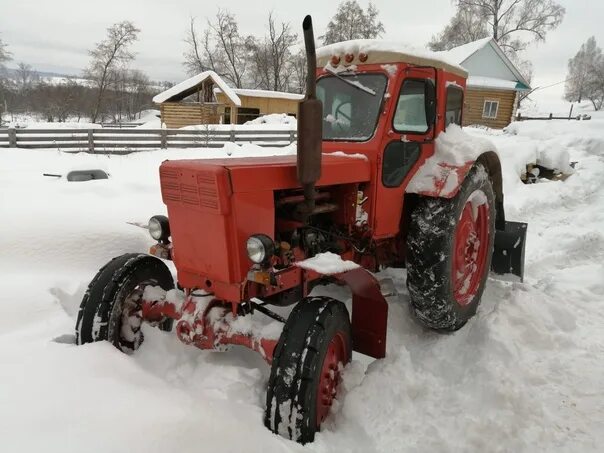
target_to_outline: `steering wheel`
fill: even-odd
[[[345,129],[342,125],[338,120],[339,117],[342,117],[348,121],[350,125],[352,122],[352,118],[348,115],[343,112],[343,107],[347,105],[352,105],[352,104],[349,100],[348,102],[344,102],[339,105],[338,106],[335,111],[334,114],[335,119],[334,124],[338,125],[341,129]]]

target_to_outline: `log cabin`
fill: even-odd
[[[469,74],[464,102],[463,117],[463,125],[480,125],[500,129],[510,124],[515,116],[519,93],[531,90],[530,84],[521,73],[514,63],[506,56],[494,39],[489,37],[460,46],[444,52],[449,60],[465,68]]]

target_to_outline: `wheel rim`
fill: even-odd
[[[343,367],[348,361],[346,346],[343,333],[338,331],[330,342],[322,366],[317,393],[316,415],[317,427],[319,427],[329,413],[337,394],[341,380],[341,372]]]
[[[454,296],[458,304],[465,306],[471,302],[477,292],[486,269],[487,255],[489,240],[489,208],[486,196],[483,191],[477,190],[470,195],[465,204],[456,228],[454,248],[453,267]]]
[[[119,328],[119,341],[121,346],[133,350],[137,350],[143,340],[143,335],[141,330],[141,326],[143,321],[142,314],[142,308],[141,303],[145,288],[150,285],[155,285],[158,283],[152,280],[148,280],[140,283],[134,287],[124,299],[122,306],[120,323]]]

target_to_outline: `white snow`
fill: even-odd
[[[447,57],[450,60],[458,64],[462,64],[466,60],[472,55],[484,47],[494,39],[491,37],[487,37],[454,48],[447,51],[438,52],[436,53]]]
[[[517,81],[513,81],[490,77],[476,76],[470,75],[467,79],[466,85],[469,87],[482,88],[490,88],[506,90],[514,90],[517,85]]]
[[[153,102],[157,104],[162,103],[179,94],[194,87],[202,82],[209,77],[214,81],[214,82],[224,93],[235,106],[241,106],[241,101],[232,88],[229,87],[224,80],[213,71],[208,70],[194,76],[180,83],[157,95],[153,98]]]
[[[358,268],[358,264],[352,261],[344,260],[338,255],[331,252],[323,252],[325,253],[320,253],[311,258],[297,262],[296,265],[304,269],[310,270],[327,275],[335,274],[344,272]]]
[[[291,125],[296,126],[297,122],[296,117],[289,115],[285,113],[274,113],[260,116],[252,120],[246,122],[244,125],[257,125],[261,124],[280,125]]]
[[[267,90],[253,89],[248,89],[232,88],[231,91],[236,94],[241,96],[256,97],[260,97],[280,99],[285,99],[299,101],[305,98],[303,94]],[[214,91],[216,93],[223,91],[221,86],[220,88],[215,88]]]
[[[445,132],[440,134],[435,141],[435,150],[434,155],[428,158],[413,177],[406,189],[406,193],[419,193],[423,191],[429,191],[434,185],[435,180],[447,179],[442,191],[446,194],[458,185],[457,174],[448,168],[446,164],[460,166],[476,159],[480,154],[490,151],[497,151],[494,144],[484,138],[473,136],[465,132],[462,128],[455,124],[450,124]]]
[[[346,153],[342,151],[334,151],[336,152],[327,153],[323,153],[323,155],[327,155],[343,157],[354,158],[364,160],[368,160],[367,156],[363,154],[359,153]]]
[[[434,52],[404,42],[373,39],[357,39],[331,44],[321,47],[316,50],[317,59],[322,61],[326,60],[322,63],[318,61],[318,65],[329,63],[329,60],[332,55],[343,55],[350,53],[356,56],[360,53],[365,53],[369,56],[369,60],[375,54],[382,53],[390,55],[398,59],[387,63],[395,63],[398,61],[403,61],[415,64],[420,61],[438,66],[445,64],[453,68],[462,74],[468,72],[460,66],[458,62],[445,52]]]
[[[397,70],[397,66],[393,64],[383,64],[385,65],[381,65],[381,68],[385,70],[391,76],[396,74]]]
[[[71,155],[52,150],[0,149],[0,209],[0,284],[0,435],[2,451],[60,453],[121,451],[150,453],[215,451],[250,452],[405,452],[428,451],[600,452],[604,443],[604,360],[604,278],[604,115],[596,113],[591,121],[537,121],[513,124],[507,132],[467,128],[468,135],[490,139],[498,149],[503,168],[507,219],[529,222],[524,284],[489,280],[477,316],[459,331],[443,336],[420,327],[409,314],[404,269],[385,269],[377,278],[392,278],[396,291],[389,299],[387,358],[375,361],[356,353],[344,372],[343,393],[313,445],[300,446],[269,433],[262,424],[269,368],[256,353],[235,347],[225,354],[198,350],[181,344],[175,336],[143,325],[145,343],[133,356],[124,355],[105,342],[78,347],[73,345],[75,318],[84,291],[101,264],[126,251],[145,251],[152,241],[145,230],[125,223],[132,220],[145,223],[151,214],[165,214],[159,190],[157,167],[164,158],[227,157],[226,149],[169,150],[120,156]],[[566,180],[524,185],[518,179],[520,167],[557,143],[565,148],[577,171]],[[76,183],[42,177],[47,170],[61,172],[77,164],[108,167],[111,179]],[[349,291],[343,286],[317,287],[313,294],[338,298],[351,307]],[[296,147],[286,150],[243,146],[231,149],[234,155],[294,153]]]

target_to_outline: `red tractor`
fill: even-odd
[[[126,254],[113,259],[96,274],[82,300],[76,327],[78,345],[107,339],[123,352],[137,349],[142,341],[141,323],[145,322],[166,330],[174,329],[180,341],[205,349],[220,349],[227,345],[244,345],[258,352],[272,366],[267,392],[265,425],[274,432],[303,443],[312,441],[337,397],[341,373],[355,351],[377,358],[385,357],[388,305],[373,273],[385,267],[406,267],[411,310],[422,325],[444,332],[460,329],[476,312],[490,270],[522,278],[526,224],[505,221],[500,161],[493,149],[460,164],[440,163],[440,174],[408,190],[418,172],[438,150],[435,141],[452,122],[460,125],[467,72],[432,55],[417,55],[367,42],[347,43],[357,51],[337,54],[338,45],[323,48],[316,57],[310,15],[303,23],[308,62],[307,94],[299,106],[297,156],[180,160],[162,162],[159,170],[162,195],[169,217],[153,216],[149,223],[150,234],[157,242],[148,254]],[[348,286],[352,294],[351,315],[343,301],[310,295],[314,287],[335,283]],[[283,324],[275,336],[248,323],[248,319],[265,315]],[[295,305],[286,319],[267,307]],[[177,290],[171,273],[162,259],[174,261],[177,271]]]

